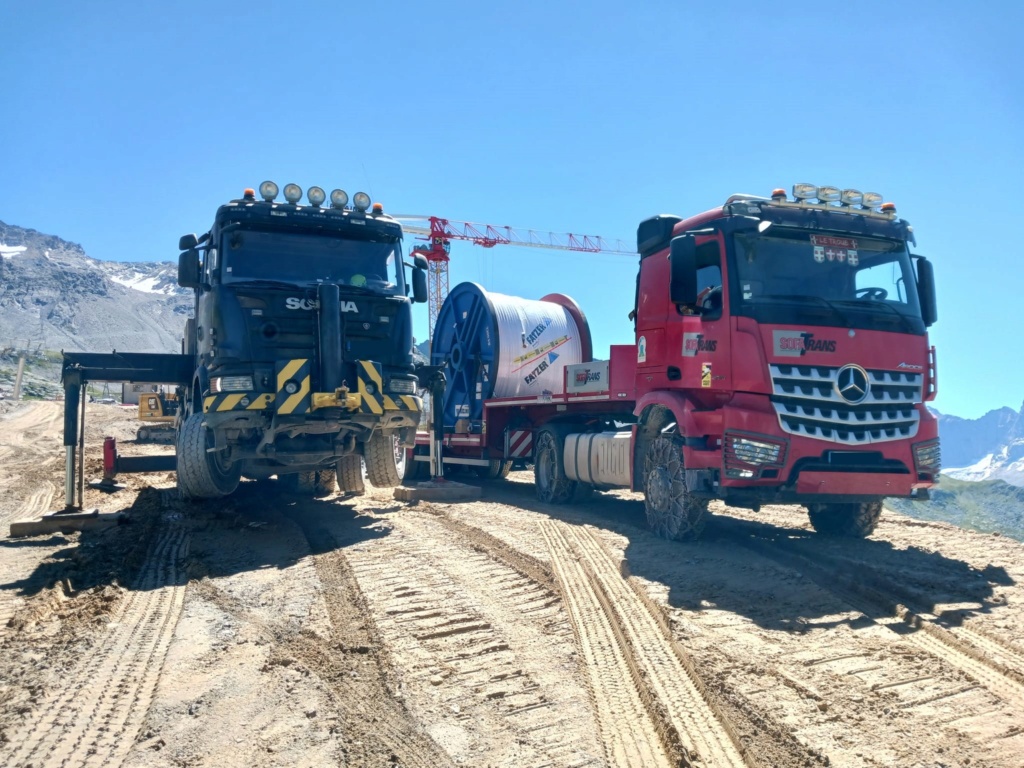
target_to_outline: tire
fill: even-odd
[[[405,469],[406,461],[405,447],[398,440],[397,436],[392,434],[385,435],[379,432],[374,432],[369,441],[365,444],[364,453],[367,475],[372,485],[378,488],[388,488],[400,486]]]
[[[681,444],[670,436],[662,436],[654,439],[649,445],[645,454],[643,483],[646,517],[652,532],[661,538],[687,541],[699,538],[706,522],[708,500],[694,498],[686,487]]]
[[[534,477],[537,496],[540,501],[555,504],[564,504],[571,501],[578,484],[567,477],[564,470],[562,453],[563,443],[561,436],[551,429],[543,429],[538,433],[535,446],[534,465]]]
[[[334,494],[337,489],[336,473],[335,470],[331,470],[319,469],[315,474],[314,490],[313,495],[318,498],[323,498]]]
[[[477,471],[478,475],[483,478],[492,480],[501,479],[505,479],[511,471],[512,465],[512,461],[496,460],[490,460],[487,467],[479,467]]]
[[[871,535],[877,527],[882,511],[882,500],[868,502],[854,503],[836,503],[808,504],[807,508],[810,522],[815,531],[822,534],[851,538],[864,538]]]
[[[363,461],[362,456],[353,453],[340,457],[337,461],[336,477],[339,489],[344,495],[363,495],[365,491],[363,472]]]
[[[412,457],[425,454],[415,449],[406,452],[406,461],[405,470],[403,476],[403,482],[418,482],[430,479],[430,465],[429,461],[417,461]]]
[[[238,486],[241,476],[241,462],[226,465],[219,461],[216,454],[206,451],[212,444],[211,436],[205,425],[203,414],[188,414],[180,423],[176,443],[178,486],[183,498],[190,500],[217,498],[231,494]]]

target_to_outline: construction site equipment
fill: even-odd
[[[783,189],[766,196],[733,195],[721,206],[688,218],[659,214],[640,223],[637,235],[639,270],[632,302],[624,301],[623,312],[634,324],[635,344],[611,346],[606,360],[585,360],[562,368],[563,386],[487,398],[463,411],[446,407],[490,390],[494,361],[483,354],[455,359],[453,345],[444,362],[448,382],[442,439],[444,464],[477,464],[532,459],[538,498],[549,503],[567,503],[594,489],[623,487],[644,493],[648,523],[661,536],[686,539],[700,535],[709,499],[755,510],[768,502],[806,504],[812,526],[825,534],[867,536],[875,529],[883,497],[927,498],[940,470],[937,421],[924,405],[937,394],[936,359],[926,332],[937,318],[933,269],[928,259],[910,252],[914,231],[879,195],[797,184],[791,200]],[[414,454],[414,468],[425,461],[431,439],[421,433]],[[540,349],[553,338],[541,330],[525,353]],[[529,390],[529,368],[516,372]],[[464,290],[458,285],[448,299],[458,301]],[[435,340],[449,332],[438,324]]]
[[[442,217],[399,214],[394,217],[401,222],[406,234],[418,235],[425,243],[413,247],[412,253],[422,255],[427,261],[429,274],[428,287],[429,331],[432,340],[441,307],[449,293],[449,266],[452,241],[466,241],[488,249],[499,244],[555,250],[626,255],[636,254],[625,242],[595,236],[548,232],[512,227],[452,220]]]
[[[137,439],[142,442],[174,443],[175,434],[174,424],[180,404],[175,393],[156,392],[141,393],[139,397],[137,418],[145,424],[138,429]]]

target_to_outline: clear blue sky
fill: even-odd
[[[686,215],[717,206],[732,192],[760,193],[799,181],[881,191],[917,229],[919,251],[935,260],[941,316],[931,335],[940,352],[940,410],[969,417],[1024,400],[1024,270],[1020,263],[1021,188],[1024,183],[1024,71],[1020,39],[1024,2],[985,2],[980,12],[961,2],[840,3],[522,2],[261,3],[16,2],[1,1],[0,220],[78,241],[93,257],[120,260],[173,260],[179,234],[207,229],[217,205],[264,180],[368,191],[390,211],[633,239],[638,221],[659,211]],[[634,341],[626,313],[631,309],[635,261],[625,258],[454,244],[451,281],[476,280],[493,290],[533,298],[555,290],[575,296],[590,318],[598,348]],[[416,335],[426,336],[426,309],[420,305]]]

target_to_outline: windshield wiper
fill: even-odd
[[[876,308],[883,308],[893,313],[898,317],[903,328],[909,333],[914,333],[915,331],[910,321],[909,317],[884,301],[860,302],[862,301],[843,301],[848,305],[856,304],[858,309],[862,309],[870,311]]]
[[[815,302],[821,306],[829,310],[843,322],[848,326],[850,325],[849,317],[837,306],[828,300],[818,296],[808,295],[768,294],[754,297],[754,301],[765,299],[776,301],[793,301],[799,303]]]
[[[291,289],[301,290],[308,286],[304,286],[284,281],[270,279],[250,278],[243,278],[241,279],[233,279],[230,284],[258,285],[276,287],[282,287]]]

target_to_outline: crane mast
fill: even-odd
[[[548,232],[511,227],[452,220],[434,216],[397,215],[405,233],[415,235],[422,241],[413,247],[412,252],[422,254],[428,261],[428,289],[429,331],[431,340],[440,309],[449,291],[449,267],[452,240],[467,241],[482,247],[491,248],[497,245],[507,245],[557,250],[637,256],[636,251],[621,240],[612,240],[598,236]]]

